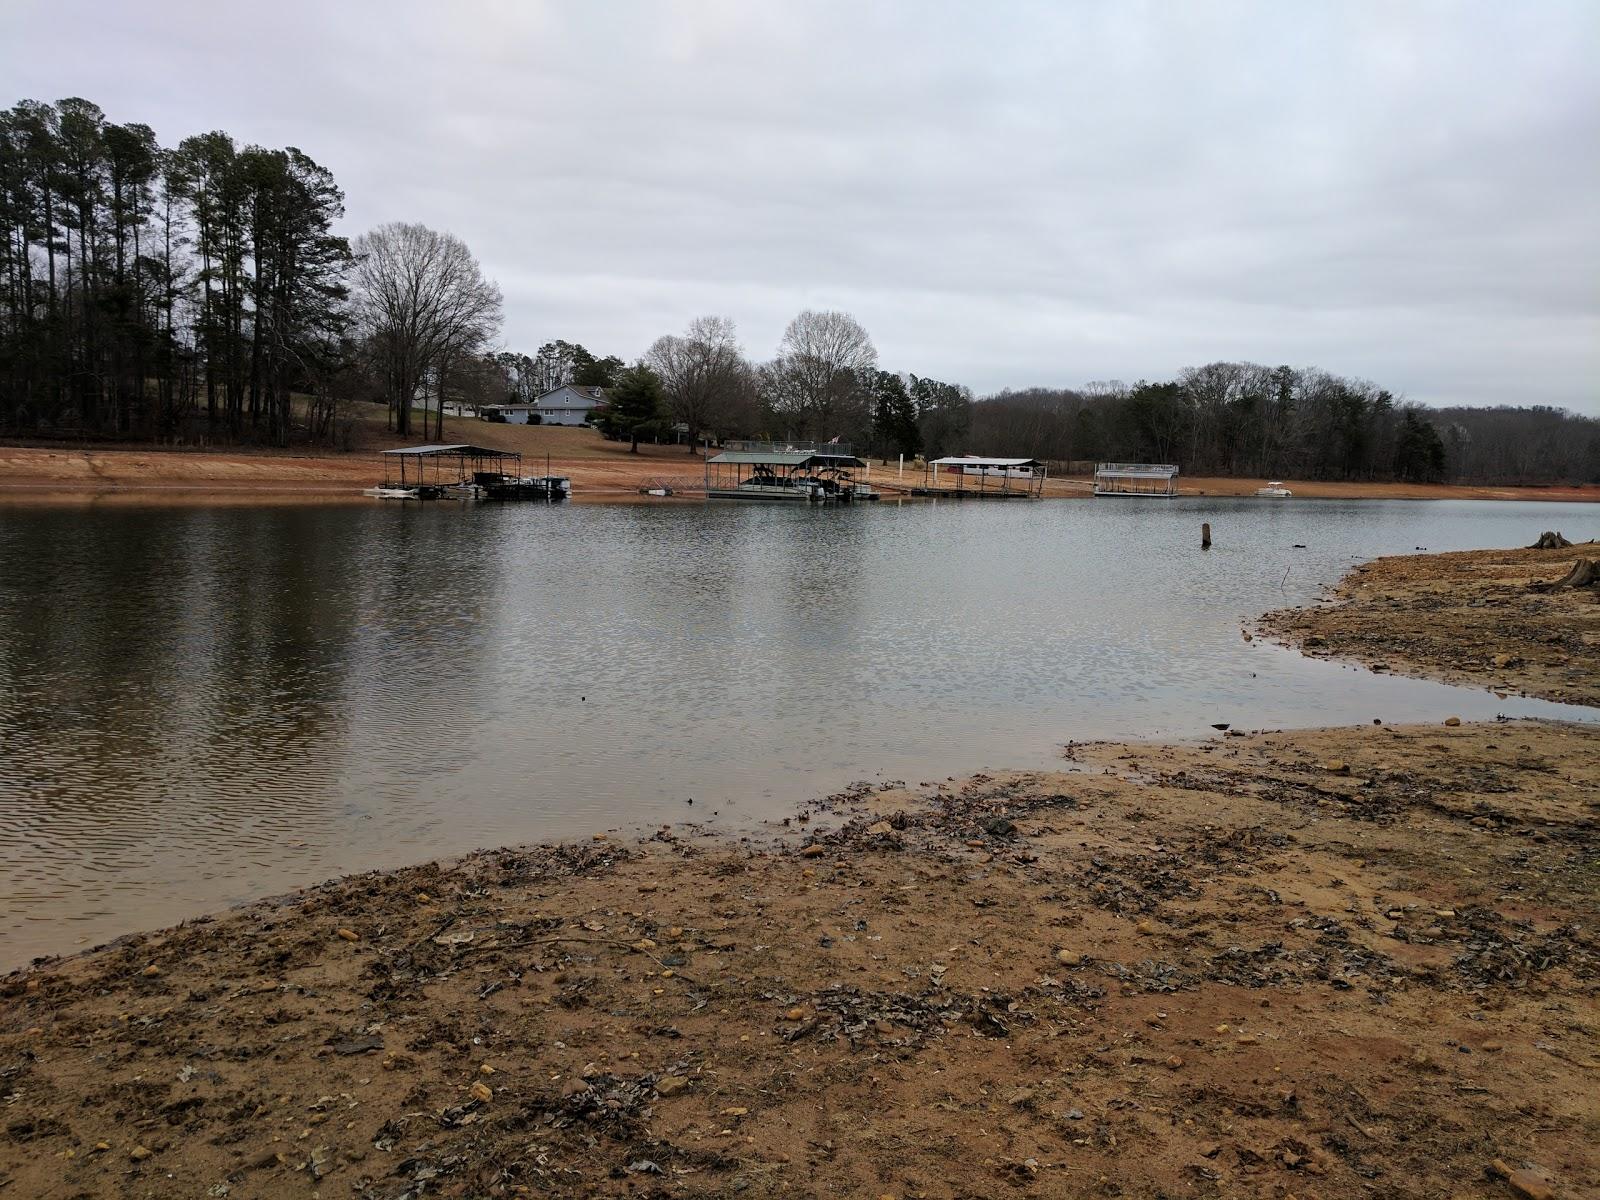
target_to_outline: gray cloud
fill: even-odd
[[[1154,376],[1221,356],[1325,366],[1434,403],[1547,402],[1600,413],[1600,226],[1600,81],[1589,61],[1600,38],[1600,7],[1587,0],[1530,4],[1398,2],[996,4],[760,2],[384,4],[285,1],[269,8],[171,1],[158,7],[10,0],[0,14],[0,71],[13,98],[86,95],[119,120],[146,120],[166,142],[212,127],[264,144],[296,144],[333,170],[347,192],[349,233],[392,219],[419,220],[463,235],[507,293],[506,342],[525,350],[558,336],[629,357],[703,311],[733,316],[755,356],[769,355],[788,317],[806,305],[847,308],[871,330],[885,365],[965,382],[977,389]]]

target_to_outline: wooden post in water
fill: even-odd
[[[1202,524],[1202,538],[1201,543],[1202,549],[1210,549],[1212,542],[1210,524],[1207,522]]]

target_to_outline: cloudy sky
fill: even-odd
[[[10,100],[84,95],[117,120],[151,123],[165,144],[217,127],[245,142],[298,146],[333,171],[346,192],[350,235],[391,219],[423,222],[463,236],[506,292],[505,344],[527,352],[557,336],[629,358],[701,312],[734,317],[752,356],[769,356],[787,320],[802,307],[847,309],[871,331],[884,366],[967,383],[976,390],[1156,377],[1219,357],[1326,367],[1432,403],[1552,403],[1600,414],[1600,4],[1593,0],[1156,2],[942,3],[937,0],[731,0],[450,3],[0,0],[0,77]]]

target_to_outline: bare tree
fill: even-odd
[[[787,326],[776,358],[762,370],[764,382],[774,412],[792,421],[798,433],[816,436],[865,431],[870,409],[870,386],[875,377],[878,356],[866,330],[848,313],[805,310]]]
[[[411,433],[410,413],[420,388],[431,378],[445,378],[454,364],[479,349],[499,330],[503,299],[497,285],[486,277],[462,240],[417,224],[391,223],[379,227],[356,241],[355,309],[383,369],[393,428],[402,435]],[[442,438],[442,388],[437,431]]]
[[[732,319],[704,315],[691,321],[683,337],[671,335],[659,338],[649,349],[645,359],[661,380],[666,405],[674,421],[687,427],[689,453],[694,454],[701,430],[719,428],[725,424],[745,388],[748,370]]]

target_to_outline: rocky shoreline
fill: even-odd
[[[1222,735],[1207,745],[1073,745],[1062,770],[859,787],[811,805],[769,836],[738,838],[686,828],[518,849],[354,877],[9,975],[0,981],[0,1197],[865,1196],[1588,1196],[1600,1189],[1598,855],[1600,727],[1507,722]],[[1359,630],[1358,654],[1376,645],[1367,594],[1352,591],[1319,632],[1336,649],[1338,619]]]

